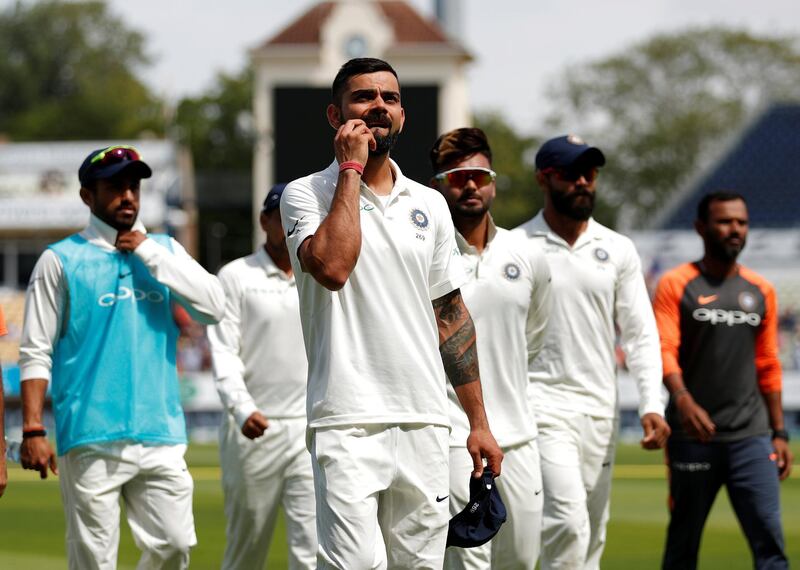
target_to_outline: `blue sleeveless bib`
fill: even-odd
[[[169,289],[154,279],[140,260],[132,253],[103,250],[77,234],[49,246],[58,256],[62,264],[68,299],[59,337],[54,348],[51,389],[59,454],[83,444],[122,440],[153,444],[178,444],[186,442],[185,422],[180,402],[176,363],[176,345],[179,332],[172,315]],[[148,235],[160,244],[171,249],[169,236]]]

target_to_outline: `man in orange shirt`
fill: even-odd
[[[782,378],[777,345],[777,302],[774,287],[762,277],[736,261],[746,242],[749,218],[744,198],[736,193],[718,192],[704,196],[699,205],[695,228],[704,241],[704,256],[700,261],[684,264],[664,274],[658,286],[654,307],[661,340],[665,384],[671,395],[666,417],[672,430],[667,448],[670,477],[670,503],[671,515],[663,561],[663,569],[695,569],[703,526],[719,489],[725,484],[735,512],[752,550],[755,568],[788,569],[780,517],[779,482],[789,476],[792,461],[781,403]]]

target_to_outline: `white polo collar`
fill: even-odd
[[[112,227],[93,214],[90,214],[89,224],[84,231],[84,237],[93,244],[101,246],[107,249],[109,248],[114,249],[119,231]],[[144,234],[148,233],[145,227],[138,217],[132,228],[133,231],[139,231]]]
[[[549,241],[562,245],[573,250],[579,249],[588,243],[601,239],[600,226],[593,218],[589,218],[586,230],[580,235],[572,247],[566,241],[553,231],[547,223],[543,215],[543,210],[540,210],[531,222],[530,233],[533,236],[545,237]]]
[[[455,235],[459,249],[462,253],[466,252],[474,255],[478,255],[478,251],[476,247],[472,245],[462,236],[458,230],[456,230]],[[497,227],[493,220],[492,214],[487,214],[489,219],[488,236],[486,247],[484,248],[484,252],[488,250],[491,243],[497,235]]]

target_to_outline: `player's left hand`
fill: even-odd
[[[648,413],[641,418],[641,422],[644,432],[644,436],[640,442],[642,448],[649,450],[660,449],[664,447],[671,432],[670,427],[662,416],[656,413]]]
[[[501,469],[501,465],[504,455],[491,432],[488,428],[472,429],[467,439],[467,450],[471,455],[473,462],[473,477],[481,477],[483,473],[483,457],[487,459],[488,466],[496,477],[500,476]]]
[[[787,441],[781,438],[772,438],[772,444],[775,451],[780,481],[785,480],[790,474],[792,468],[793,456]]]
[[[0,497],[2,497],[7,485],[7,471],[6,460],[4,456],[0,458]]]
[[[148,236],[137,230],[129,231],[119,231],[115,245],[118,250],[128,252],[133,252]]]
[[[250,439],[255,439],[262,436],[265,432],[269,425],[267,418],[259,411],[254,411],[247,419],[241,427],[241,431],[243,435]]]

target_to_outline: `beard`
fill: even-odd
[[[568,194],[564,192],[556,191],[551,188],[550,197],[555,210],[559,213],[572,219],[578,221],[586,221],[592,216],[595,200],[595,193],[577,188],[572,192]],[[577,201],[581,198],[587,198],[580,203]]]
[[[376,146],[374,150],[369,150],[369,156],[380,156],[385,155],[393,149],[399,139],[400,131],[392,133],[391,131],[388,135],[384,136],[373,133],[376,142]]]
[[[376,148],[368,151],[370,156],[383,156],[390,152],[394,147],[400,135],[400,131],[392,132],[392,123],[389,115],[385,112],[371,112],[360,117],[370,128],[376,142]],[[371,128],[378,125],[389,129],[388,135],[379,135]]]
[[[456,202],[452,208],[452,213],[454,217],[467,218],[481,218],[489,211],[491,204],[489,203],[481,203],[480,205],[470,206]]]
[[[706,238],[707,248],[709,255],[713,258],[723,262],[730,263],[735,262],[746,244],[746,236],[735,236],[741,239],[741,244],[734,244],[730,243],[725,239],[719,239],[707,233]]]

